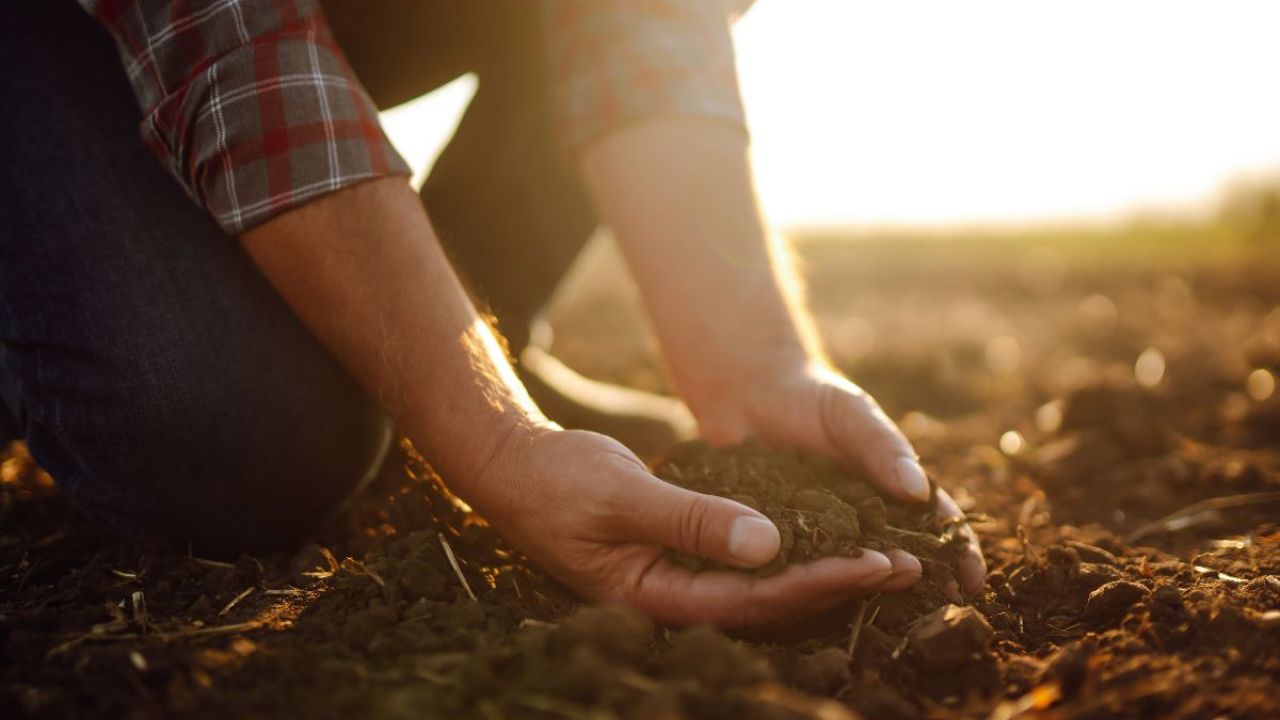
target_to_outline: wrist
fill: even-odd
[[[486,489],[495,484],[494,478],[504,459],[540,435],[559,430],[559,426],[545,417],[537,408],[516,405],[498,409],[483,418],[466,421],[458,414],[446,412],[433,413],[436,417],[411,425],[409,436],[448,487],[451,492],[474,506],[482,504]]]
[[[775,346],[742,353],[732,368],[720,373],[715,381],[685,395],[686,402],[697,420],[700,435],[714,444],[726,444],[736,442],[757,434],[760,427],[768,424],[768,418],[785,410],[778,406],[782,399],[795,396],[787,389],[804,387],[813,384],[816,379],[832,372],[824,359],[801,346],[780,347]]]

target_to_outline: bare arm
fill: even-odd
[[[516,378],[496,338],[471,303],[438,242],[417,197],[403,178],[386,178],[345,189],[286,214],[243,235],[243,243],[261,269],[322,342],[363,382],[445,477],[460,484],[481,474],[505,436],[548,424]]]
[[[312,331],[382,402],[455,491],[481,512],[515,546],[548,571],[589,598],[627,601],[672,624],[704,621],[727,625],[754,625],[834,606],[852,595],[892,588],[893,565],[888,557],[870,550],[857,559],[830,558],[762,580],[738,572],[691,573],[664,560],[665,547],[675,548],[740,566],[760,566],[778,553],[779,532],[759,513],[733,501],[689,492],[654,478],[632,452],[605,436],[561,429],[543,417],[520,385],[494,337],[469,302],[439,246],[419,202],[404,180],[387,178],[337,192],[271,220],[242,238],[252,257]]]
[[[698,420],[701,433],[713,442],[728,443],[752,436],[818,451],[864,471],[887,492],[911,501],[929,498],[929,484],[912,446],[871,397],[832,369],[822,355],[796,291],[798,281],[765,229],[751,176],[746,135],[731,124],[679,116],[656,119],[619,130],[587,149],[581,164],[605,221],[613,228],[635,273],[664,350],[675,384]],[[970,533],[971,551],[959,578],[967,591],[977,591],[986,572],[976,538]],[[945,511],[961,514],[948,494],[939,493]]]
[[[746,134],[729,124],[690,117],[670,117],[636,125],[602,139],[584,154],[583,167],[604,219],[615,232],[638,281],[678,389],[697,415],[702,432],[714,440],[733,441],[749,429],[737,426],[740,419],[727,413],[728,399],[763,376],[809,362],[819,352],[786,285],[794,281],[781,256],[781,250],[766,233],[748,167]]]

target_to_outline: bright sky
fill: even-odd
[[[1280,3],[1273,0],[1080,0],[1056,3],[1010,0],[868,2],[863,0],[760,0],[735,30],[759,187],[769,216],[776,224],[914,224],[1108,216],[1136,208],[1195,202],[1209,198],[1224,179],[1244,171],[1280,166]],[[394,140],[417,167],[430,157],[449,134],[475,83],[468,77],[411,106],[384,114]]]

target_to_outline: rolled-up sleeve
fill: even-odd
[[[410,174],[380,126],[375,108],[347,64],[315,2],[302,0],[80,0],[81,4],[113,34],[143,112],[142,138],[195,200],[203,206],[229,235],[237,235],[283,212],[325,194],[375,177]]]
[[[570,152],[576,152],[617,128],[661,115],[695,115],[721,120],[746,129],[729,26],[732,17],[751,4],[740,0],[544,0],[544,25],[562,138]]]

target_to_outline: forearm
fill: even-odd
[[[780,248],[770,238],[764,226],[750,172],[745,134],[731,125],[690,117],[676,117],[652,121],[615,132],[596,143],[583,155],[583,169],[606,223],[613,229],[636,276],[678,389],[704,424],[726,394],[731,394],[753,379],[738,376],[740,372],[756,372],[811,362],[819,354],[798,301],[794,278]]]
[[[545,423],[514,374],[496,338],[469,301],[438,242],[419,201],[403,178],[386,178],[339,191],[276,218],[243,235],[243,243],[259,267],[316,336],[372,392],[447,481],[457,488],[477,476],[510,430]]]

